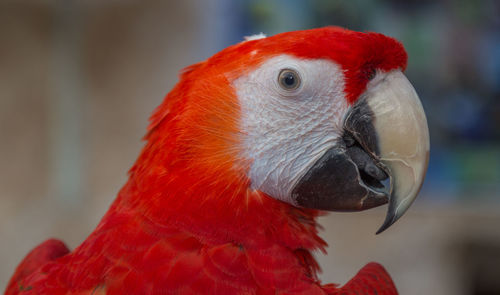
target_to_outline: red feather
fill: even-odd
[[[45,264],[69,253],[69,250],[63,242],[55,239],[49,239],[35,248],[22,260],[8,284],[6,295],[10,294],[16,290],[22,290],[29,289],[29,286],[24,286],[21,282],[28,276],[37,270],[41,266],[45,265]]]
[[[371,294],[382,295],[391,295],[398,294],[396,288],[389,275],[386,271],[380,264],[372,262],[363,267],[356,275],[356,276],[340,289],[332,294],[345,295]]]
[[[370,290],[380,290],[380,294],[396,294],[393,283],[381,267],[370,264],[341,290],[332,285],[321,286],[317,276],[319,267],[311,253],[316,250],[324,250],[326,243],[318,237],[316,219],[319,211],[297,208],[250,189],[246,172],[250,164],[239,156],[240,130],[238,130],[239,106],[231,81],[254,68],[271,56],[279,54],[289,54],[304,58],[319,58],[332,59],[343,67],[346,77],[346,94],[351,103],[364,89],[368,80],[365,72],[375,67],[385,70],[406,67],[406,52],[397,41],[376,33],[361,33],[330,27],[319,29],[286,33],[263,39],[244,42],[227,48],[206,61],[187,68],[181,75],[181,80],[152,115],[145,146],[131,171],[129,179],[96,229],[77,249],[67,255],[62,247],[48,255],[42,253],[45,247],[39,246],[20,264],[5,294],[340,294],[348,289],[360,290],[357,294],[372,294]],[[258,49],[259,54],[249,54]]]

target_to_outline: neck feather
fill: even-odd
[[[231,242],[241,244],[247,247],[272,243],[278,243],[293,249],[323,250],[326,244],[317,234],[316,218],[320,213],[314,210],[298,208],[270,197],[258,191],[251,189],[248,179],[235,169],[230,169],[225,165],[207,167],[204,163],[197,163],[196,158],[190,157],[170,140],[166,141],[153,135],[149,139],[138,160],[130,171],[130,178],[119,194],[108,214],[123,210],[132,211],[135,218],[139,216],[147,219],[160,226],[182,228],[203,240],[214,244]]]

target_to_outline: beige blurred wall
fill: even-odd
[[[404,217],[383,233],[376,235],[374,233],[382,223],[386,208],[383,207],[353,214],[345,213],[333,213],[321,219],[324,230],[324,236],[329,245],[328,255],[318,255],[318,259],[323,268],[324,272],[321,276],[323,280],[344,283],[369,261],[379,262],[389,271],[401,295],[412,294],[417,295],[440,295],[499,294],[498,284],[500,259],[499,251],[500,243],[500,211],[498,205],[490,204],[443,204],[417,201]]]
[[[37,244],[49,237],[61,238],[72,248],[80,244],[95,226],[126,179],[126,174],[140,150],[149,114],[177,80],[177,72],[184,67],[206,57],[203,48],[209,40],[206,35],[212,1],[5,1],[0,4],[0,291],[4,288],[15,267],[25,254]],[[485,253],[476,260],[470,249],[476,245],[500,245],[500,209],[498,205],[480,206],[437,204],[418,201],[408,214],[389,230],[378,236],[373,235],[382,221],[386,207],[355,214],[331,214],[321,220],[325,228],[323,234],[330,245],[327,256],[319,255],[325,282],[345,283],[365,263],[373,260],[383,263],[393,276],[401,294],[470,294],[471,282],[470,271],[477,261],[488,260],[476,267],[497,263],[498,255]]]
[[[95,226],[126,179],[126,173],[140,151],[149,115],[176,82],[178,70],[201,59],[199,42],[202,23],[196,1],[90,1],[19,1],[0,2],[0,289],[3,290],[16,265],[29,250],[48,237],[57,237],[65,241],[72,248],[78,245]],[[77,191],[70,195],[63,195],[73,190],[64,187],[64,180],[72,182]],[[69,156],[78,160],[71,159],[67,165],[56,158]],[[60,148],[61,144],[66,146],[66,150]]]

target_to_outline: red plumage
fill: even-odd
[[[8,286],[6,294],[368,294],[397,294],[395,287],[384,269],[377,264],[369,264],[342,289],[332,285],[321,285],[317,277],[319,267],[311,253],[316,250],[324,250],[326,244],[317,234],[316,218],[321,212],[296,207],[274,199],[249,188],[248,161],[239,157],[238,102],[230,81],[256,67],[267,58],[279,54],[290,54],[301,58],[330,59],[340,64],[345,71],[347,99],[352,103],[365,88],[368,80],[366,73],[375,68],[387,70],[406,67],[406,52],[397,41],[376,33],[360,33],[332,27],[286,33],[263,39],[244,42],[225,49],[208,60],[189,67],[182,73],[180,81],[152,115],[145,146],[131,171],[129,179],[95,230],[80,246],[70,253],[57,241],[49,241],[36,248],[20,265]],[[258,55],[249,54],[256,49],[260,50]]]

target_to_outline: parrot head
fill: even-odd
[[[230,177],[242,185],[240,189],[263,195],[298,207],[331,211],[359,211],[389,203],[386,219],[379,231],[383,231],[397,220],[408,209],[420,190],[427,167],[429,152],[429,137],[426,119],[421,103],[414,89],[403,73],[406,66],[407,55],[402,45],[393,39],[377,33],[361,33],[335,27],[283,33],[270,37],[259,36],[229,47],[203,62],[187,68],[181,75],[181,80],[153,114],[148,136],[157,145],[148,149],[149,158],[155,158],[165,150],[177,150],[167,160],[171,171],[176,163],[197,162],[182,169],[192,176],[196,169],[197,179],[192,179],[192,183],[206,179],[216,188],[218,179]]]

